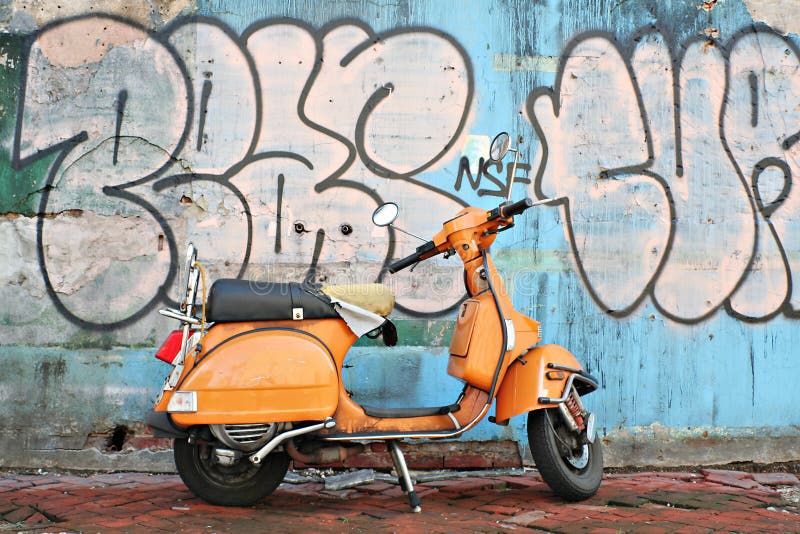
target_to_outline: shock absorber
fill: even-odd
[[[577,393],[573,385],[571,391],[564,403],[569,412],[572,416],[580,431],[585,430],[585,424],[583,414],[583,410],[580,401],[577,397]]]

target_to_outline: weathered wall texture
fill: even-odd
[[[560,199],[559,206],[533,209],[497,240],[495,254],[517,306],[542,320],[545,340],[568,346],[604,386],[588,402],[598,414],[611,463],[679,463],[742,460],[777,461],[800,457],[800,392],[795,383],[800,370],[800,73],[796,0],[580,0],[247,2],[227,0],[56,3],[30,0],[0,5],[0,297],[0,465],[28,465],[64,451],[81,451],[122,426],[141,433],[140,422],[167,370],[150,355],[172,325],[155,312],[174,298],[182,250],[192,240],[213,275],[278,281],[308,278],[335,283],[376,281],[385,262],[408,253],[417,245],[400,234],[372,227],[369,214],[381,201],[395,200],[403,207],[398,226],[426,237],[464,204],[494,207],[505,195]],[[460,385],[445,374],[450,312],[462,296],[460,267],[454,258],[381,279],[397,291],[401,347],[384,349],[366,344],[354,350],[346,379],[356,397],[372,404],[411,405],[452,402]],[[492,135],[502,129],[514,134],[522,157],[517,171],[482,162]],[[483,423],[463,439],[526,439],[521,417],[506,429]]]

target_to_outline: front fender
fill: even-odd
[[[550,344],[535,347],[510,365],[497,394],[495,420],[499,422],[505,421],[516,415],[543,408],[556,406],[551,402],[539,402],[546,399],[557,399],[563,396],[573,370],[579,372],[583,380],[574,382],[581,395],[596,389],[596,380],[584,372],[582,366],[570,352],[559,345]],[[552,372],[548,378],[548,371],[553,371],[553,365],[557,371],[561,369],[562,373]]]

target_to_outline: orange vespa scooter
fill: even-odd
[[[463,263],[468,297],[458,308],[447,372],[465,383],[459,397],[449,406],[399,408],[381,408],[358,405],[345,389],[341,375],[347,351],[362,334],[382,332],[385,340],[392,337],[393,325],[386,319],[393,307],[394,295],[382,284],[314,287],[299,283],[259,284],[238,279],[218,279],[198,306],[196,299],[201,282],[205,293],[205,274],[194,247],[189,244],[184,279],[185,293],[179,309],[161,310],[162,315],[181,321],[182,329],[173,331],[156,356],[174,366],[146,420],[157,436],[174,438],[174,458],[180,476],[191,491],[212,504],[239,506],[253,504],[273,492],[286,474],[291,459],[307,464],[333,464],[363,450],[363,441],[386,441],[401,485],[414,512],[422,508],[397,441],[410,438],[444,439],[457,437],[476,425],[496,403],[494,422],[504,426],[512,416],[528,413],[528,443],[541,476],[557,495],[574,502],[596,493],[602,477],[602,450],[595,436],[595,419],[582,404],[580,397],[597,389],[598,383],[565,348],[555,345],[540,345],[540,323],[515,311],[488,250],[499,233],[513,225],[513,217],[535,205],[550,202],[525,199],[513,203],[506,201],[490,211],[468,206],[446,222],[433,239],[387,267],[391,274],[437,255],[458,255]],[[396,203],[386,203],[374,211],[373,223],[388,227],[399,213]],[[492,142],[490,160],[501,161],[509,150],[509,135],[502,133]]]

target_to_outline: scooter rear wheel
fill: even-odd
[[[229,466],[223,465],[216,461],[213,446],[205,443],[188,443],[187,439],[175,439],[173,445],[175,462],[179,475],[188,488],[196,495],[209,503],[224,506],[248,506],[258,502],[273,492],[282,481],[289,467],[290,457],[282,452],[272,452],[257,465],[244,458]]]
[[[563,423],[557,409],[542,409],[529,412],[527,426],[529,444],[534,461],[543,479],[555,493],[566,500],[575,502],[589,498],[597,492],[601,482],[603,471],[602,449],[598,439],[589,444],[573,446],[568,445],[575,442],[568,429]]]

